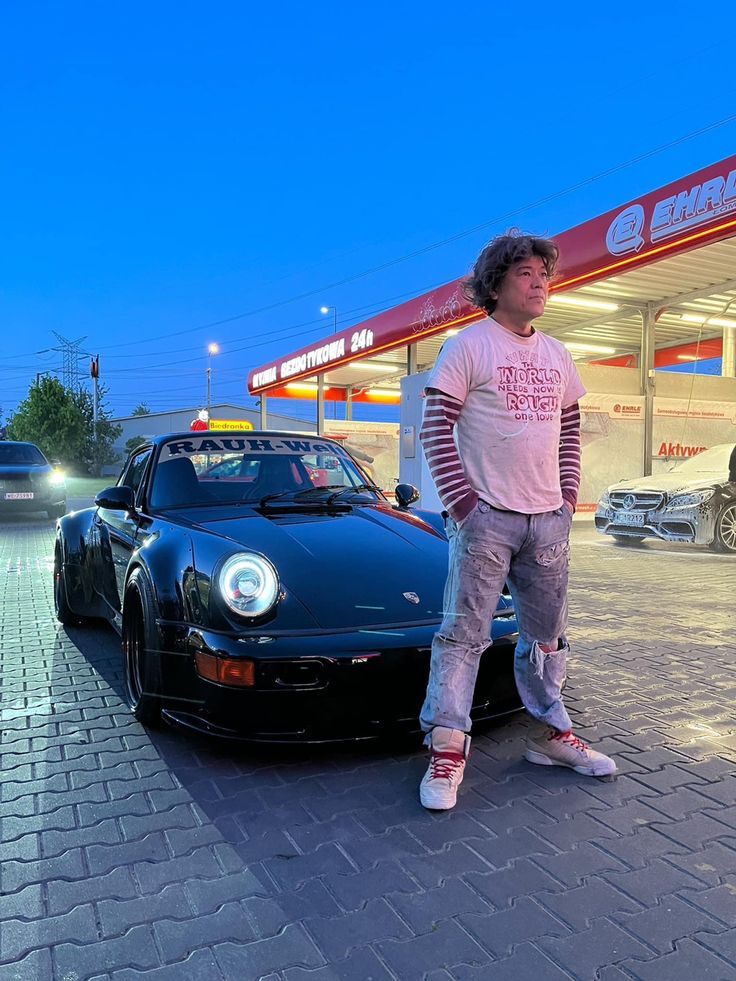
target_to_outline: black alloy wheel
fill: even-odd
[[[162,707],[160,695],[160,664],[156,645],[152,636],[154,622],[152,601],[149,587],[143,572],[139,568],[133,572],[126,588],[123,615],[122,640],[126,701],[134,717],[144,725],[155,726],[160,725]]]

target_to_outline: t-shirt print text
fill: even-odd
[[[539,422],[552,421],[560,411],[562,388],[562,373],[557,369],[544,364],[535,364],[530,357],[507,359],[516,363],[498,365],[498,391],[505,394],[507,408],[518,421],[530,422],[535,421]]]

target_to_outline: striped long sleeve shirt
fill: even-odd
[[[452,518],[459,523],[473,510],[479,497],[468,482],[455,442],[453,432],[462,408],[460,401],[436,389],[430,388],[427,392],[420,438],[431,474],[435,482],[441,502]],[[574,404],[562,410],[559,454],[560,484],[563,498],[574,511],[577,503],[581,471],[580,413],[578,403]]]

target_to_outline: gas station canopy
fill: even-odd
[[[643,373],[661,365],[723,356],[723,375],[734,375],[734,331],[736,327],[736,156],[731,157],[554,237],[562,256],[545,315],[535,324],[564,343],[576,360],[641,368]],[[252,395],[358,402],[398,403],[400,377],[431,367],[446,337],[486,315],[463,298],[460,278],[250,372],[247,385]]]

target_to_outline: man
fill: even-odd
[[[420,787],[420,800],[427,809],[453,808],[469,751],[470,712],[480,657],[490,642],[490,625],[500,592],[508,580],[515,603],[520,637],[515,656],[516,683],[527,711],[546,726],[546,731],[527,742],[526,759],[535,764],[567,766],[584,775],[601,776],[616,772],[614,760],[596,752],[575,736],[562,697],[568,649],[566,636],[569,535],[580,482],[580,417],[578,401],[585,391],[571,356],[562,343],[533,329],[532,322],[543,314],[559,253],[552,241],[514,233],[497,238],[483,250],[465,287],[467,297],[490,315],[445,343],[429,380],[420,439],[447,516],[451,561],[445,592],[443,623],[433,641],[429,684],[420,719],[430,751],[430,765]]]

